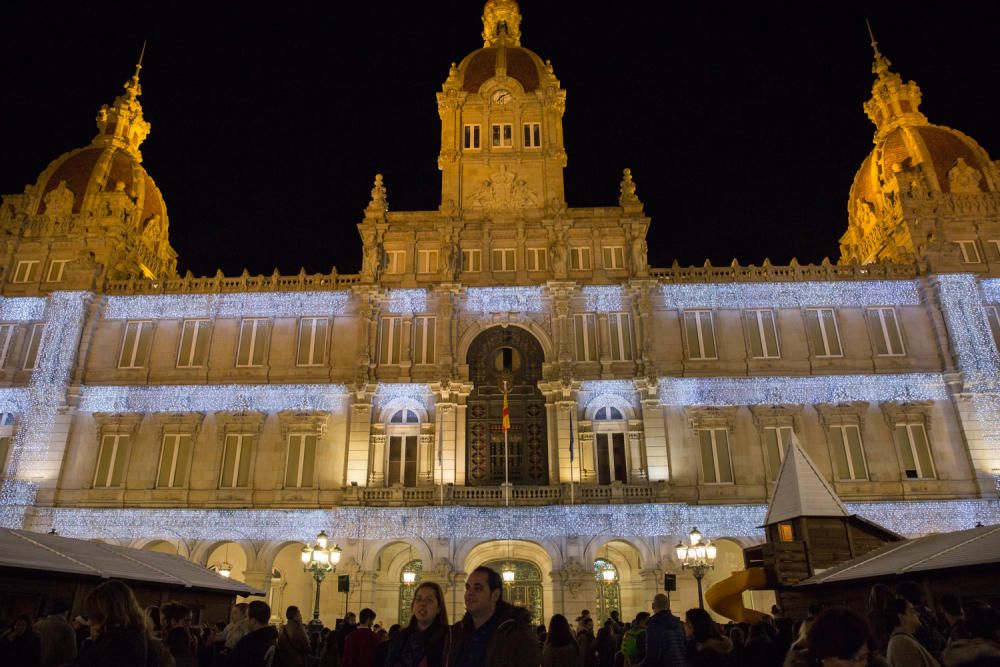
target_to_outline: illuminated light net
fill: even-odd
[[[251,411],[308,410],[333,411],[341,407],[343,398],[348,394],[347,386],[334,384],[257,385],[236,384],[232,385],[90,386],[81,389],[80,411],[91,412],[136,412]]]
[[[662,285],[660,289],[666,307],[680,309],[706,308],[738,309],[755,308],[792,308],[812,306],[847,307],[921,305],[919,283],[915,280],[895,280],[891,281],[820,281],[773,283],[708,283],[673,285]]]
[[[545,306],[542,301],[542,287],[488,287],[486,288],[467,288],[465,296],[465,309],[471,312],[479,313],[504,312],[527,312],[536,313],[545,311]]]
[[[115,296],[107,297],[104,318],[110,320],[165,319],[205,318],[288,317],[346,315],[351,293],[344,291],[316,292],[311,291],[297,292],[269,292],[251,293]]]
[[[329,510],[247,510],[38,508],[33,519],[36,529],[55,528],[60,535],[80,538],[123,539],[155,538],[233,540],[311,540],[319,530],[325,530],[334,539],[388,540],[407,536],[427,538],[476,539],[542,539],[601,533],[647,537],[687,534],[693,524],[710,536],[763,538],[763,531],[759,528],[766,514],[766,505],[714,505],[648,504],[640,505],[587,505],[507,508],[502,507],[336,508]],[[849,511],[904,535],[917,535],[969,528],[977,523],[1000,523],[1000,500],[944,500],[846,503]]]

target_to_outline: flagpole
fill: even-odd
[[[509,477],[508,440],[508,436],[509,410],[507,398],[507,382],[505,379],[504,384],[504,411],[502,427],[504,438],[504,455],[505,477],[504,489],[505,501],[505,505],[509,506],[510,500]]]

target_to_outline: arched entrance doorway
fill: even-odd
[[[538,341],[526,330],[516,327],[493,327],[480,334],[470,345],[467,361],[475,388],[468,398],[467,427],[467,468],[469,485],[495,485],[503,482],[505,473],[504,438],[502,429],[503,385],[507,381],[510,424],[508,435],[507,462],[510,483],[521,485],[548,485],[545,400],[537,386],[541,376],[544,353]]]
[[[483,564],[499,573],[509,566],[514,572],[514,582],[504,584],[504,599],[515,606],[526,608],[530,612],[533,625],[545,623],[543,600],[543,588],[541,571],[535,564],[525,560],[506,559],[489,561]]]

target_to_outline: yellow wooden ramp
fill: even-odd
[[[712,610],[721,615],[738,622],[755,623],[764,618],[765,614],[743,606],[742,592],[746,590],[758,590],[768,588],[764,569],[760,567],[754,567],[746,570],[734,572],[731,576],[712,585],[705,593],[705,601]]]

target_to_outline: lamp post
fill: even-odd
[[[708,570],[713,569],[717,555],[717,547],[709,540],[703,540],[703,535],[694,527],[689,535],[690,545],[685,545],[682,540],[675,548],[677,557],[681,564],[682,568],[691,570],[697,582],[699,608],[704,608],[702,585],[702,580]]]
[[[304,572],[311,573],[316,583],[316,588],[313,617],[309,624],[310,630],[319,631],[323,628],[320,619],[320,596],[321,584],[328,573],[334,572],[341,556],[341,549],[335,545],[329,547],[329,539],[325,532],[321,531],[317,536],[315,546],[304,546],[301,552],[301,557]]]

